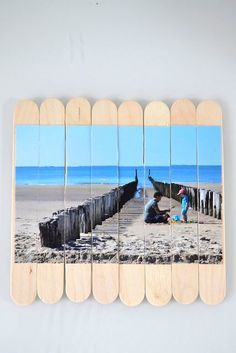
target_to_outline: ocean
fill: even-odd
[[[160,167],[151,166],[141,167],[133,167],[122,166],[118,168],[117,166],[103,166],[83,167],[67,167],[66,174],[66,183],[69,185],[86,184],[91,182],[95,184],[124,184],[135,179],[135,170],[137,170],[139,185],[141,188],[144,184],[147,186],[151,185],[148,179],[149,169],[150,171],[150,175],[156,180],[164,182],[181,182],[179,183],[190,182],[192,183],[197,181],[197,173],[196,166],[188,165],[175,165],[171,167],[171,174],[169,167],[162,166]],[[65,167],[16,167],[16,185],[64,185],[65,177]],[[206,183],[221,183],[221,166],[199,166],[198,168],[199,182]]]

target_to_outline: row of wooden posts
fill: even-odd
[[[125,203],[132,198],[137,190],[138,180],[137,173],[135,180],[122,186],[117,187],[106,193],[100,196],[88,199],[76,207],[72,207],[53,213],[52,217],[43,219],[39,224],[41,246],[49,247],[53,248],[60,247],[66,242],[78,239],[81,233],[88,233],[107,218],[111,217],[120,210]],[[204,189],[199,189],[195,187],[185,186],[181,184],[159,182],[148,176],[153,185],[154,189],[159,191],[166,197],[179,201],[178,191],[184,186],[189,196],[189,205],[195,210],[221,220],[222,212],[222,197],[221,193],[216,192]]]
[[[96,197],[87,199],[81,204],[76,207],[72,207],[53,213],[52,217],[43,219],[39,224],[41,246],[55,248],[59,248],[65,243],[71,240],[75,240],[79,238],[81,233],[90,233],[97,225],[101,224],[106,219],[112,216],[119,211],[124,204],[133,197],[137,189],[138,180],[136,175],[135,180],[122,186],[117,187],[108,192]]]
[[[196,188],[196,187],[185,186],[180,184],[170,183],[172,184],[154,181],[151,177],[154,188],[162,193],[164,196],[180,201],[180,197],[177,194],[181,188],[185,188],[189,197],[189,205],[195,210],[206,215],[208,215],[221,220],[222,214],[222,195],[221,193],[209,190]]]

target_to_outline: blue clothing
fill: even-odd
[[[158,205],[158,201],[154,198],[152,199],[145,205],[144,214],[144,219],[145,221],[149,219],[156,218],[154,217],[158,215],[157,214],[155,210],[155,207],[159,206]]]
[[[189,197],[188,195],[184,195],[182,198],[181,205],[182,205],[181,214],[183,215],[187,215],[188,207],[189,209]]]

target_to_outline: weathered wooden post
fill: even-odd
[[[204,213],[205,205],[205,194],[206,190],[204,189],[200,189],[200,212],[203,213]]]
[[[47,218],[40,222],[39,225],[40,234],[41,246],[54,248],[55,247],[59,247],[62,245],[63,241],[63,234],[64,234],[59,224],[59,217],[54,215],[52,218]]]
[[[64,232],[63,236],[64,235],[63,243],[69,241],[71,237],[71,233],[70,222],[69,211],[67,210],[65,210],[61,212],[62,213],[58,215],[60,224],[57,224],[61,227],[59,228]]]
[[[210,191],[206,190],[205,195],[205,203],[204,207],[205,205],[204,214],[207,215],[209,214],[209,207],[208,209],[209,205],[209,192]]]
[[[102,224],[101,209],[101,197],[97,196],[99,197],[95,197],[94,199],[95,203],[95,222],[96,226],[98,224]]]
[[[193,188],[194,194],[194,210],[196,210],[197,212],[198,208],[198,189],[197,188]]]
[[[214,192],[213,195],[213,201],[214,213],[214,217],[218,219],[221,219],[221,201],[222,203],[221,198],[222,200],[221,194],[220,194],[216,192]]]
[[[91,218],[92,214],[92,206],[91,201],[87,200],[82,204],[82,205],[84,213],[84,221],[85,225],[84,229],[84,233],[88,233],[92,231],[92,222]],[[78,224],[79,230],[80,232],[80,224],[78,219]]]
[[[213,216],[213,191],[209,191],[208,207],[209,212],[209,216]]]
[[[103,194],[101,197],[101,221],[104,221],[106,218],[106,206],[105,197]]]
[[[106,218],[111,217],[118,212],[119,208],[123,206],[125,202],[126,202],[133,197],[137,189],[138,178],[136,174],[135,181],[131,182],[120,187],[115,188],[108,192],[100,196],[88,199],[83,203],[77,207],[71,207],[64,210],[59,210],[53,213],[52,217],[44,219],[39,223],[41,246],[52,247],[50,248],[61,247],[66,242],[80,238],[80,233],[87,233],[92,231],[96,225],[101,224]]]
[[[96,225],[95,222],[95,202],[93,198],[89,198],[88,200],[90,203],[90,214],[91,224],[91,228],[94,229]]]

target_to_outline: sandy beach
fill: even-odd
[[[76,206],[91,196],[97,196],[111,190],[112,185],[104,185],[100,184],[93,188],[89,185],[84,184],[78,187],[74,186],[68,186],[64,192],[63,186],[24,186],[16,187],[16,202],[15,255],[15,262],[36,262],[40,263],[47,262],[54,262],[52,263],[64,262],[65,252],[68,262],[75,262],[78,260],[91,261],[91,235],[84,235],[78,245],[78,242],[71,242],[64,247],[56,249],[41,247],[39,233],[39,223],[43,218],[51,216],[53,212],[68,207]],[[82,247],[83,239],[85,244]]]
[[[153,189],[146,189],[145,196],[141,191],[136,197],[125,204],[119,213],[108,219],[94,229],[93,234],[82,234],[79,240],[71,241],[60,248],[54,249],[40,246],[40,242],[38,222],[45,217],[51,216],[53,212],[67,207],[76,206],[92,195],[97,196],[109,191],[115,185],[105,185],[99,184],[93,185],[92,191],[89,184],[77,186],[68,186],[64,192],[63,187],[55,186],[21,186],[16,188],[16,225],[15,248],[15,262],[66,262],[70,263],[81,262],[91,262],[91,254],[95,262],[118,262],[118,258],[121,263],[157,263],[186,262],[217,263],[222,262],[221,227],[221,221],[206,215],[200,215],[198,224],[198,215],[197,211],[189,210],[188,216],[191,223],[184,224],[180,223],[162,224],[143,224],[143,207],[153,194]],[[180,203],[174,200],[163,197],[160,203],[160,209],[173,207],[171,211],[171,216],[180,214]],[[220,184],[200,185],[211,190],[220,191]]]
[[[162,263],[180,262],[191,263],[195,262],[206,263],[218,263],[222,261],[222,221],[206,215],[200,214],[194,210],[190,209],[188,213],[188,218],[190,223],[184,224],[180,222],[171,222],[171,224],[145,224],[143,221],[143,214],[137,215],[135,222],[128,222],[129,216],[129,211],[125,208],[129,205],[125,205],[121,211],[121,222],[120,226],[121,230],[119,240],[120,262],[140,263],[145,261],[145,263]],[[165,209],[172,208],[169,216],[180,215],[181,211],[181,204],[175,200],[163,197],[159,205],[160,209]],[[146,189],[145,203],[152,197],[153,189]],[[127,224],[122,230],[122,219],[126,219]],[[220,185],[214,185],[214,190],[220,190]]]

